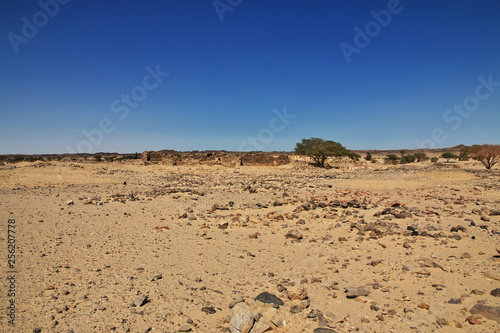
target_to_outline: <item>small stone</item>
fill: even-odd
[[[289,230],[285,236],[288,239],[298,240],[303,238],[302,234],[298,231],[294,229],[295,230]]]
[[[396,218],[401,219],[409,218],[413,217],[413,214],[409,212],[402,212],[395,215]]]
[[[463,253],[461,257],[463,259],[471,259],[471,257],[470,253]]]
[[[314,329],[313,333],[336,333],[336,331],[332,329],[328,328],[317,328],[315,329]]]
[[[497,288],[493,290],[489,293],[493,296],[496,297],[500,297],[500,288]]]
[[[215,314],[216,312],[215,308],[210,306],[211,307],[203,307],[201,310],[201,311],[206,313],[209,314]]]
[[[284,303],[281,299],[274,295],[270,293],[266,292],[262,292],[254,299],[257,301],[259,301],[263,303],[270,304],[275,304],[279,306],[285,305],[284,304]]]
[[[361,320],[362,323],[370,323],[370,320],[368,318],[364,317],[362,317]]]
[[[92,200],[88,198],[86,199],[85,199],[82,201],[84,205],[85,204],[92,204]]]
[[[348,298],[355,298],[361,296],[367,296],[371,293],[368,290],[362,287],[346,287],[345,290],[347,299]]]
[[[446,303],[453,304],[460,304],[462,303],[461,299],[452,298]]]
[[[138,307],[140,307],[147,303],[148,298],[147,297],[147,296],[142,295],[138,297],[135,300],[135,305]]]
[[[424,309],[428,310],[430,307],[427,303],[421,302],[423,303],[418,304],[418,307]]]
[[[74,201],[72,200],[70,200],[65,203],[68,205],[74,205]]]
[[[307,298],[308,298],[307,292],[304,287],[300,287],[296,288],[288,288],[287,291],[287,295],[290,300],[303,300]]]
[[[471,314],[479,314],[484,317],[488,319],[493,320],[500,321],[500,307],[498,306],[490,306],[482,304],[476,304],[470,311]]]
[[[228,223],[227,221],[223,221],[222,223],[221,221],[218,225],[218,228],[221,229],[227,229],[229,224]]]
[[[437,324],[441,326],[447,326],[449,325],[449,321],[444,318],[440,318],[436,320]]]
[[[478,319],[473,317],[469,317],[465,319],[470,323],[468,324],[474,325],[481,324],[481,321]]]
[[[309,307],[310,303],[310,300],[307,299],[301,300],[296,299],[292,301],[290,308],[290,312],[296,314],[296,313],[300,313],[303,310]]]
[[[234,306],[233,311],[233,315],[229,323],[229,326],[231,333],[248,333],[252,329],[254,322],[254,317],[248,304],[244,303],[245,302],[240,302]]]
[[[180,327],[178,331],[179,332],[190,332],[192,330],[190,326],[188,325],[184,325]]]

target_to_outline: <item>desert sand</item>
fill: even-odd
[[[24,162],[0,169],[0,228],[2,268],[7,276],[7,231],[9,218],[16,220],[16,311],[15,326],[8,325],[8,280],[2,279],[0,326],[2,332],[237,332],[252,328],[250,332],[500,332],[500,261],[497,250],[500,239],[500,173],[498,169],[486,170],[476,162],[433,164],[429,162],[398,166],[364,164],[344,170],[316,168],[297,162],[277,167],[242,166],[238,167],[145,165],[140,161],[106,163]]]

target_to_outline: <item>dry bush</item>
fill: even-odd
[[[486,169],[490,169],[496,164],[500,161],[500,145],[492,145],[485,144],[481,145],[474,145],[470,148],[469,152],[472,158],[476,160],[481,162],[486,168]]]

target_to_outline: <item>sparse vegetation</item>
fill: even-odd
[[[419,153],[415,153],[415,157],[417,161],[417,162],[421,162],[429,159],[426,154],[427,153],[421,152],[417,152]]]
[[[367,152],[365,159],[365,160],[370,161],[374,160],[373,159],[372,154],[369,152]]]
[[[360,155],[354,152],[350,151],[346,155],[354,161],[360,161],[358,160],[362,157]]]
[[[401,163],[403,164],[408,163],[412,163],[416,161],[416,156],[414,155],[406,155],[401,158]]]
[[[473,145],[470,149],[470,154],[472,158],[480,162],[484,165],[486,169],[490,169],[496,164],[500,161],[500,145],[492,145],[484,144],[482,145]]]
[[[393,165],[398,164],[400,163],[400,159],[397,155],[393,154],[388,154],[384,159],[385,163],[387,164],[391,164]]]
[[[450,160],[451,159],[458,159],[459,157],[459,156],[450,152],[446,152],[441,155],[441,157],[446,159],[447,161],[448,164]]]
[[[101,162],[102,160],[102,156],[100,155],[95,155],[94,158],[96,162]]]
[[[432,157],[431,160],[432,163],[437,163],[439,159],[439,157]]]
[[[471,148],[466,146],[466,147],[461,148],[459,155],[459,161],[468,161],[470,158],[469,151],[470,149]]]
[[[325,140],[320,138],[312,138],[308,139],[302,139],[302,141],[296,144],[295,150],[294,150],[296,154],[309,156],[314,160],[315,164],[321,167],[325,167],[325,162],[328,157],[338,157],[347,156],[350,152],[342,145],[340,143],[329,140]]]

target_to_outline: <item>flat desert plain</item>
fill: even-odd
[[[0,227],[2,270],[0,327],[3,332],[313,332],[500,332],[500,302],[500,173],[497,167],[488,171],[475,162],[433,164],[429,162],[398,166],[371,165],[356,166],[347,170],[314,168],[297,162],[278,167],[167,166],[132,161],[125,163],[24,162],[0,169]],[[15,295],[9,296],[8,235],[9,220],[15,220]],[[11,300],[15,305],[15,326],[9,324]]]

